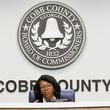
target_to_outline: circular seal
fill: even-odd
[[[85,30],[84,25],[80,17],[76,12],[75,10],[64,4],[59,2],[49,1],[48,2],[44,2],[36,5],[26,12],[22,19],[21,20],[18,30],[18,39],[20,47],[27,59],[36,65],[47,69],[55,69],[63,67],[68,65],[75,61],[81,52],[84,46],[86,34],[85,36]]]

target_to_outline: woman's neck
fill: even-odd
[[[45,99],[45,103],[46,102],[56,99],[56,97],[54,96],[50,96],[52,97],[46,98],[44,96],[43,102]]]

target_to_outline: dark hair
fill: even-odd
[[[52,84],[55,90],[54,92],[54,96],[58,99],[60,99],[60,93],[61,89],[57,82],[55,78],[49,75],[42,75],[38,80],[35,85],[34,87],[34,91],[35,97],[38,101],[39,99],[39,102],[43,102],[42,98],[43,100],[43,95],[41,94],[40,87],[40,81],[43,80],[48,82]]]

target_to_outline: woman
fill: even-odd
[[[38,80],[34,88],[35,97],[37,102],[44,102],[55,101],[59,99],[60,99],[60,91],[61,91],[60,87],[57,82],[55,78],[49,75],[42,75]]]

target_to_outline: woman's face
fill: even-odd
[[[54,90],[55,90],[52,84],[46,81],[42,80],[41,82],[40,80],[40,87],[41,93],[46,100],[50,100],[53,99],[54,95]]]

